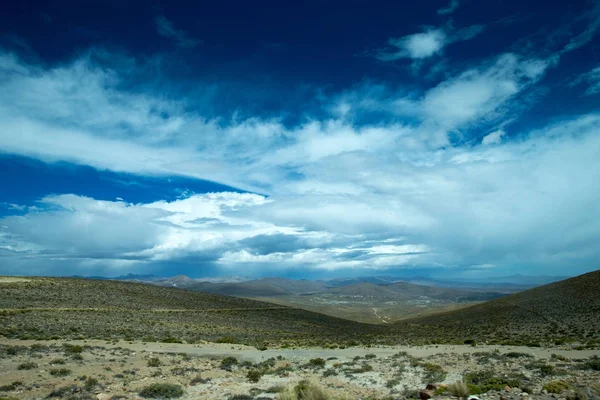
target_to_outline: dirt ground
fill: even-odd
[[[496,346],[454,346],[448,345],[413,347],[385,347],[332,349],[308,348],[270,349],[262,351],[255,348],[241,345],[207,343],[203,344],[178,344],[88,340],[80,341],[31,341],[0,339],[0,397],[21,399],[62,398],[93,399],[135,399],[143,388],[153,383],[171,383],[180,385],[185,390],[182,399],[227,399],[237,394],[250,394],[254,397],[276,398],[278,389],[295,385],[302,379],[315,380],[332,392],[351,398],[383,398],[387,396],[402,398],[412,391],[421,389],[430,381],[440,384],[456,382],[469,372],[490,371],[502,375],[510,374],[519,375],[536,392],[542,393],[544,384],[558,379],[576,385],[587,385],[600,381],[600,372],[582,368],[590,357],[600,356],[600,351]],[[248,377],[248,371],[262,370],[258,382],[251,382]],[[228,368],[222,365],[222,359],[235,356],[237,363]],[[558,373],[544,376],[544,365]]]

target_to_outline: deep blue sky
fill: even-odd
[[[275,275],[315,277],[366,274],[407,274],[474,278],[517,273],[571,275],[598,268],[600,231],[598,198],[600,125],[600,4],[596,1],[578,1],[555,5],[539,1],[456,1],[416,2],[369,1],[259,2],[34,1],[8,2],[0,15],[0,250],[0,274],[98,274],[153,273],[165,275]]]

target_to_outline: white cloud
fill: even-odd
[[[185,31],[176,29],[172,22],[163,16],[158,16],[155,18],[155,22],[157,29],[157,31],[161,36],[172,39],[176,42],[177,46],[183,48],[192,48],[197,46],[201,41],[191,38]]]
[[[585,93],[587,95],[594,95],[600,92],[600,67],[597,67],[583,74],[573,81],[569,86],[575,86],[584,84],[588,84]]]
[[[485,145],[497,144],[501,143],[503,137],[504,137],[505,133],[504,131],[500,129],[490,133],[485,136],[482,140],[482,144]]]
[[[228,193],[197,195],[170,201],[131,205],[122,201],[102,201],[75,195],[46,196],[36,208],[0,219],[0,259],[3,265],[40,272],[61,264],[89,270],[105,267],[113,270],[180,262],[196,265],[243,270],[268,265],[273,268],[380,269],[440,265],[450,268],[494,264],[497,270],[517,265],[533,268],[589,268],[600,256],[596,244],[600,236],[599,189],[600,115],[584,115],[505,138],[502,129],[490,133],[479,143],[479,138],[521,107],[511,102],[542,78],[550,63],[509,53],[473,66],[420,93],[393,92],[388,89],[339,97],[342,111],[329,118],[312,119],[289,128],[276,119],[254,118],[222,124],[188,110],[184,99],[174,100],[153,93],[126,91],[119,86],[123,77],[116,71],[98,66],[88,57],[53,67],[29,65],[10,54],[0,52],[0,128],[0,151],[52,161],[63,160],[104,169],[141,174],[193,176],[270,195]],[[357,124],[353,119],[361,107],[392,115],[391,121]],[[471,146],[449,147],[449,132],[476,130]]]
[[[445,7],[438,9],[437,13],[441,15],[445,15],[450,14],[457,10],[458,9],[460,4],[458,0],[451,0],[449,4]]]
[[[409,35],[398,38],[390,38],[387,43],[393,48],[380,51],[376,54],[376,58],[382,61],[393,61],[405,58],[409,58],[415,60],[422,60],[440,54],[445,47],[452,43],[469,40],[474,38],[483,31],[484,27],[480,25],[475,25],[456,31],[443,28],[427,28],[422,32]]]

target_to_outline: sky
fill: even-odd
[[[122,275],[127,273],[199,277],[235,275],[310,278],[368,275],[422,276],[470,279],[520,274],[572,276],[600,268],[600,1],[547,2],[526,0],[374,1],[232,1],[214,2],[89,0],[85,1],[7,1],[0,16],[0,275]]]

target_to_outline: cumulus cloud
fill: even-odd
[[[155,18],[155,22],[158,34],[169,39],[173,39],[178,47],[183,48],[192,48],[197,46],[202,41],[194,39],[188,35],[185,31],[177,29],[172,22],[163,16],[158,16]]]

